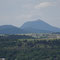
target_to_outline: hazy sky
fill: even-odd
[[[12,24],[10,25],[21,26],[24,22],[29,21],[33,21],[37,19],[40,19],[46,22],[47,22],[52,25],[60,28],[60,0],[0,0],[0,25],[5,25],[10,24],[8,25]]]

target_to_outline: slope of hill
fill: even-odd
[[[26,31],[33,32],[40,32],[38,33],[43,32],[60,32],[60,29],[52,26],[45,22],[41,20],[35,20],[37,21],[32,21],[24,23],[21,27],[21,29],[28,30]]]
[[[18,35],[15,36],[15,35],[11,36],[9,34],[6,38],[6,36],[0,36],[0,57],[5,57],[5,60],[60,60],[60,39],[52,39],[54,40],[48,39],[43,39],[45,40],[39,39],[40,40],[36,39],[32,40],[34,39],[29,39],[31,38],[33,37],[30,37],[22,35],[23,38],[21,39],[20,40],[21,36],[20,34],[20,38],[15,37]],[[14,39],[13,40],[13,36],[16,38]],[[24,37],[25,39],[23,39]],[[26,39],[27,37],[28,39]],[[9,37],[10,37],[10,38],[9,39]]]
[[[18,34],[24,32],[23,30],[11,25],[2,25],[4,26],[0,26],[0,34]]]

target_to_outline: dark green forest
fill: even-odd
[[[60,39],[42,39],[44,40],[40,39],[35,39],[35,38],[23,35],[22,36],[20,35],[7,35],[3,36],[0,36],[0,57],[5,57],[6,59],[7,60],[60,60]]]

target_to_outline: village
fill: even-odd
[[[60,34],[56,34],[50,33],[32,33],[30,34],[25,34],[25,35],[34,37],[40,39],[60,39]]]

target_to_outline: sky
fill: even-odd
[[[0,0],[0,25],[13,25],[18,27],[22,26],[25,22],[30,21],[34,21],[38,19],[40,19],[50,24],[51,25],[56,26],[54,27],[59,27],[60,29],[60,0]]]

